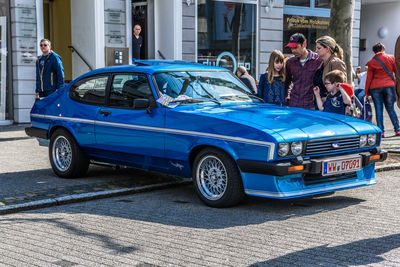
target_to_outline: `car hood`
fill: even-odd
[[[209,106],[198,107],[191,110],[183,110],[181,111],[195,113],[202,116],[209,116],[231,121],[237,123],[245,124],[252,127],[255,127],[266,132],[272,131],[279,134],[284,140],[288,141],[302,139],[319,138],[337,136],[380,132],[376,126],[364,121],[347,116],[332,113],[309,110],[298,108],[283,107],[267,104],[256,104],[248,105],[223,105],[219,107]]]

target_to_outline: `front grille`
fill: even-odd
[[[326,154],[341,152],[358,149],[359,147],[359,135],[354,135],[352,136],[337,137],[329,138],[323,138],[311,140],[307,142],[305,155],[309,156],[313,155]]]
[[[358,177],[357,176],[356,172],[352,172],[348,173],[340,174],[329,176],[323,176],[320,174],[305,174],[303,177],[304,184],[307,186],[327,183],[340,181],[352,179],[356,179]]]

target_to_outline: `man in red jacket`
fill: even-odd
[[[394,104],[396,100],[395,83],[395,75],[396,69],[394,56],[385,53],[385,46],[379,42],[373,46],[374,56],[367,64],[368,68],[365,89],[365,95],[367,96],[371,95],[374,103],[376,114],[376,119],[378,127],[382,130],[382,137],[384,137],[383,110],[383,106],[385,106],[394,127],[395,135],[400,137],[400,130],[398,118],[394,109]]]

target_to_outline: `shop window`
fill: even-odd
[[[330,8],[331,0],[315,0],[315,7],[318,8]]]
[[[256,7],[258,5],[252,3],[236,1],[235,2],[211,0],[201,0],[198,5],[198,62],[207,65],[215,65],[227,68],[231,70],[235,73],[237,66],[244,65],[251,75],[256,76],[256,20],[257,16]]]
[[[310,7],[310,0],[285,0],[285,5],[297,6]]]
[[[303,34],[307,40],[307,48],[314,51],[316,46],[315,42],[317,38],[328,34],[328,30],[330,18],[330,6],[331,0],[313,0],[309,1],[291,0],[285,0],[283,28],[283,42],[284,46],[282,47],[284,54],[291,54],[290,48],[286,48],[284,47],[287,43],[291,35],[298,32]],[[307,2],[308,7],[301,6],[301,4],[305,4]]]

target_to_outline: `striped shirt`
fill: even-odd
[[[293,81],[293,87],[290,92],[289,106],[293,107],[297,107],[311,109],[315,107],[314,103],[313,82],[313,78],[317,69],[318,69],[323,61],[317,56],[319,55],[308,49],[308,57],[303,67],[298,57],[293,56],[286,61],[285,72],[286,76],[285,85],[285,89],[287,93],[290,85]]]

